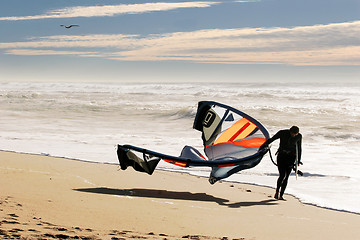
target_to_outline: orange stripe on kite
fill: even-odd
[[[204,159],[204,160],[208,160],[203,156],[200,152],[200,157]]]
[[[240,140],[238,139],[243,139],[249,136],[257,127],[256,125],[251,122],[248,123],[250,124],[246,127],[247,128],[243,130],[233,141]]]
[[[224,167],[235,166],[235,164],[222,164],[218,165],[218,167]]]
[[[187,165],[187,163],[185,162],[175,161],[173,160],[163,159],[164,161],[175,165],[178,166],[182,167],[186,167]]]
[[[250,122],[247,122],[244,126],[235,133],[229,140],[231,142],[235,140],[242,132],[244,132],[245,129],[250,126]]]
[[[219,144],[206,145],[206,148],[209,147],[217,145],[221,145],[228,144],[235,145],[248,148],[258,148],[267,140],[264,138],[254,138],[252,139],[248,139],[239,141],[231,142],[230,141],[226,142],[218,143]]]
[[[215,142],[214,144],[218,144],[231,141],[230,142],[245,138],[254,131],[257,126],[245,118],[242,118],[221,134]]]
[[[224,142],[228,142],[231,137],[238,132],[238,130],[242,128],[247,122],[248,124],[248,120],[244,118],[242,118],[234,124],[229,128],[222,133],[215,142],[214,144],[216,144]]]
[[[249,139],[238,141],[233,142],[233,144],[244,147],[249,148],[258,148],[267,140],[264,138],[252,138],[254,139]]]

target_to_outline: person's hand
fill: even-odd
[[[268,144],[265,143],[261,145],[258,151],[264,151],[267,147],[268,149]]]
[[[264,150],[262,149],[268,148],[268,144],[265,143],[261,145],[259,149],[260,150]]]

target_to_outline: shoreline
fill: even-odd
[[[0,224],[0,236],[5,237],[36,239],[123,239],[129,238],[164,239],[281,239],[296,239],[318,239],[320,233],[323,239],[353,239],[360,234],[359,226],[360,218],[358,214],[328,209],[301,203],[294,196],[286,195],[287,201],[277,201],[273,199],[273,188],[256,185],[222,181],[216,185],[210,185],[205,178],[182,173],[166,171],[157,171],[152,176],[129,169],[125,171],[119,171],[115,164],[99,163],[40,155],[0,151],[0,215],[3,220]]]
[[[94,161],[72,158],[65,157],[59,156],[53,156],[48,154],[38,153],[32,153],[20,152],[9,150],[0,150],[0,154],[2,152],[6,152],[20,154],[40,156],[62,159],[71,161],[75,161],[87,163],[102,164],[108,165],[119,166],[119,163],[99,162]],[[321,208],[328,210],[341,212],[353,214],[360,215],[360,212],[356,212],[348,210],[332,208],[333,207],[326,207],[318,205],[314,203],[301,201],[301,199],[295,195],[293,194],[287,193],[285,194],[291,196],[296,199],[303,204],[316,207]],[[231,181],[224,179],[219,181],[219,182],[223,182],[235,184],[241,184],[259,187],[269,188],[273,190],[275,190],[275,188],[270,186],[252,183],[241,182]],[[199,176],[198,175],[187,172],[180,171],[176,171],[176,169],[165,170],[165,169],[160,168],[155,170],[157,172],[161,171],[166,172],[173,172],[177,174],[183,174],[195,177],[204,178],[207,182],[207,177]],[[131,167],[128,168],[132,169]]]

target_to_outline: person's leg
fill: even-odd
[[[279,165],[279,160],[278,162],[278,166],[279,176],[277,181],[277,185],[276,192],[274,197],[275,199],[279,199],[279,192],[283,182],[286,176],[286,168],[280,164]]]
[[[280,187],[280,192],[279,199],[282,200],[286,200],[283,197],[283,195],[287,186],[288,180],[289,177],[292,170],[292,167],[284,167],[284,177]]]

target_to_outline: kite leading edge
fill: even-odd
[[[228,177],[233,174],[242,170],[252,168],[259,164],[264,155],[269,149],[259,149],[262,144],[270,137],[268,132],[262,124],[250,116],[232,107],[219,103],[211,101],[200,101],[198,105],[197,113],[194,121],[193,128],[202,132],[202,138],[206,157],[201,154],[198,150],[190,146],[185,146],[182,151],[179,157],[164,154],[142,148],[129,145],[118,145],[117,153],[121,169],[125,170],[128,166],[132,166],[136,171],[145,172],[151,175],[155,169],[160,160],[182,167],[195,167],[199,166],[212,168],[209,179],[209,183],[213,184],[217,181]]]

